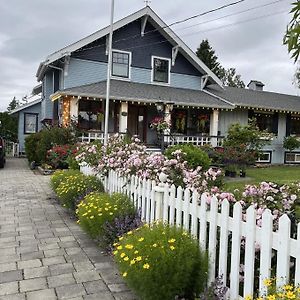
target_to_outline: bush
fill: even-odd
[[[181,150],[185,154],[183,158],[186,161],[189,168],[194,169],[200,166],[204,169],[202,170],[208,170],[209,166],[210,166],[211,162],[207,153],[198,147],[191,144],[186,144],[182,145],[177,145],[167,148],[164,154],[166,155],[168,159],[171,159],[175,157],[171,154],[177,150]]]
[[[300,142],[296,137],[292,136],[289,136],[284,138],[283,147],[291,152],[297,148],[299,148],[300,146]]]
[[[64,206],[71,209],[75,209],[76,205],[76,200],[80,199],[80,195],[86,195],[87,191],[91,192],[93,191],[104,192],[104,188],[102,183],[97,177],[93,176],[86,176],[82,174],[75,174],[75,175],[64,178],[57,188],[56,191],[58,197]]]
[[[25,149],[26,155],[29,161],[30,162],[34,161],[38,164],[42,163],[46,161],[47,151],[51,149],[53,146],[58,145],[75,144],[75,136],[72,130],[68,128],[53,127],[51,128],[46,128],[37,133],[29,135],[25,140]]]
[[[166,299],[165,300],[173,299],[177,296],[187,299],[194,299],[204,290],[207,281],[208,267],[208,259],[207,254],[200,249],[197,241],[181,228],[168,226],[163,224],[155,224],[150,227],[145,226],[132,232],[127,233],[124,237],[121,237],[119,243],[115,244],[115,259],[123,275],[130,287],[134,289],[139,297],[146,300]]]
[[[61,182],[66,180],[67,177],[81,175],[81,173],[77,170],[59,170],[54,172],[50,179],[50,185],[52,189],[56,192],[57,189]]]
[[[130,215],[134,215],[135,211],[134,207],[131,200],[125,195],[116,193],[109,195],[110,194],[92,192],[88,195],[79,203],[76,211],[79,221],[78,223],[82,226],[82,228],[90,234],[92,238],[96,239],[100,239],[100,237],[103,233],[103,229],[106,222],[113,222],[114,219],[123,216]]]
[[[64,169],[68,168],[68,164],[67,160],[70,155],[71,155],[73,150],[71,145],[56,145],[58,146],[54,146],[49,150],[47,151],[46,162],[51,166],[56,169],[61,168],[59,169]]]

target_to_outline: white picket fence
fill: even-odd
[[[126,193],[133,201],[137,209],[140,209],[143,221],[150,223],[155,220],[162,220],[174,225],[182,226],[198,238],[200,245],[209,252],[210,264],[209,281],[212,282],[219,275],[223,276],[223,281],[229,289],[227,298],[231,300],[242,299],[248,295],[253,295],[258,289],[261,296],[266,288],[263,284],[264,279],[276,276],[278,287],[293,280],[296,284],[300,284],[300,222],[297,228],[297,239],[291,238],[291,222],[287,215],[282,216],[279,221],[279,227],[277,231],[273,232],[273,218],[271,213],[268,209],[262,214],[262,227],[256,226],[256,210],[251,206],[246,213],[246,222],[244,219],[241,205],[237,203],[231,209],[229,202],[225,199],[220,206],[216,197],[208,198],[205,194],[200,195],[196,192],[162,183],[158,185],[150,180],[141,180],[135,176],[128,178],[121,177],[111,170],[108,177],[104,179],[105,188],[109,193],[118,192]],[[94,174],[89,167],[83,167],[82,172],[89,175]],[[244,264],[244,281],[240,280],[240,272],[241,264]],[[260,250],[255,251],[257,244]]]

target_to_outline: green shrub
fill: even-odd
[[[82,174],[77,174],[65,177],[61,182],[57,188],[56,193],[58,197],[62,204],[68,208],[75,209],[77,203],[81,198],[82,196],[94,191],[104,192],[104,188],[102,183],[97,177],[93,176],[86,176]]]
[[[186,154],[184,158],[187,162],[189,168],[195,169],[196,167],[201,166],[204,170],[208,169],[211,163],[211,161],[207,153],[198,147],[191,144],[184,144],[182,145],[177,145],[167,148],[164,154],[170,159],[174,158],[175,157],[171,154],[176,150],[180,150]]]
[[[54,145],[58,145],[75,144],[75,136],[71,129],[67,128],[53,127],[51,128],[46,128],[37,133],[29,135],[25,140],[25,149],[26,155],[29,161],[30,162],[34,161],[38,164],[45,162],[47,155],[47,151],[51,149]]]
[[[131,288],[135,290],[137,294],[141,299],[148,300],[155,300],[159,299],[172,300],[177,296],[187,299],[193,299],[203,291],[206,285],[208,272],[208,255],[200,249],[197,241],[181,228],[168,226],[163,224],[155,224],[150,227],[144,226],[132,232],[128,232],[125,236],[121,237],[119,243],[115,244],[114,256],[122,274]]]
[[[103,232],[103,228],[106,222],[112,222],[116,218],[121,216],[130,215],[134,215],[135,209],[130,199],[126,195],[117,193],[111,195],[102,193],[90,193],[79,203],[76,211],[79,221],[78,223],[94,238],[99,238]]]
[[[50,185],[52,189],[56,192],[56,191],[58,187],[62,181],[66,180],[67,177],[81,175],[80,171],[78,170],[58,170],[54,172],[50,179]]]

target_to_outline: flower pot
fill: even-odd
[[[236,177],[236,171],[229,171],[229,177],[233,177],[232,178]]]
[[[240,173],[240,177],[245,178],[246,176],[246,172],[241,170]]]

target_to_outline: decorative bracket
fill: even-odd
[[[145,33],[145,30],[148,19],[148,15],[147,15],[143,17],[141,27],[141,36],[143,37]]]
[[[176,59],[178,54],[179,48],[178,44],[177,46],[176,46],[172,48],[172,66],[176,65],[175,64]]]
[[[205,75],[201,77],[201,89],[202,91],[205,87],[208,81],[209,77],[209,75]]]

